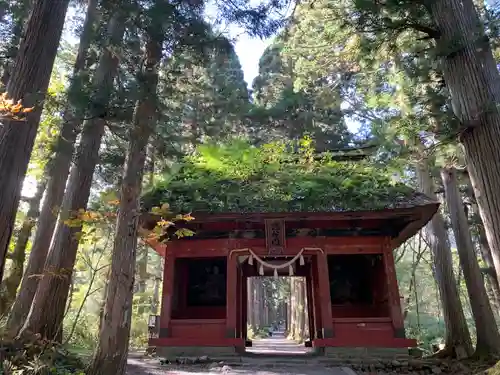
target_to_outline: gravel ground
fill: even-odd
[[[175,364],[161,365],[159,359],[130,356],[128,362],[127,375],[155,375],[159,374],[178,375],[248,375],[252,374],[261,375],[284,375],[288,374],[305,375],[359,375],[348,368],[334,367],[326,367],[313,361],[300,361],[299,363],[282,358],[277,361],[275,357],[270,359],[266,354],[282,354],[290,356],[299,356],[307,353],[309,349],[284,337],[282,332],[275,332],[271,338],[255,340],[253,348],[248,348],[249,353],[264,355],[253,358],[246,358],[244,362],[235,364],[209,361],[202,364],[179,365]]]
[[[203,366],[199,365],[181,366],[183,365],[160,365],[158,359],[148,359],[130,358],[128,364],[127,375],[226,375],[285,375],[289,374],[300,375],[357,375],[357,373],[347,368],[328,368],[319,364],[303,365],[295,365],[291,366],[283,365],[263,366],[257,363],[238,366],[225,365],[222,363],[215,363]]]
[[[336,361],[325,361],[306,356],[302,357],[309,349],[285,338],[282,333],[276,333],[271,337],[254,341],[253,347],[247,349],[249,356],[241,357],[241,362],[214,362],[207,357],[178,358],[174,364],[160,364],[160,359],[135,355],[129,356],[127,375],[219,375],[284,375],[288,374],[303,375],[441,375],[470,375],[476,373],[474,364],[467,364],[455,361],[449,361],[429,359],[385,360],[375,358],[354,360]],[[281,357],[272,356],[271,354],[281,354]]]

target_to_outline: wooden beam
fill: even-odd
[[[237,306],[238,292],[237,288],[238,284],[237,254],[231,253],[233,254],[228,254],[227,261],[226,296],[226,338],[237,338],[237,326],[238,322],[237,315]]]
[[[404,317],[401,308],[400,297],[393,254],[390,242],[388,242],[384,247],[383,258],[385,275],[388,288],[388,298],[390,315],[391,315],[395,338],[405,338]]]
[[[315,313],[314,309],[313,290],[311,273],[312,271],[312,263],[309,263],[307,269],[307,274],[305,278],[306,300],[307,306],[309,334],[311,340],[315,338],[316,329],[315,326]]]
[[[322,328],[322,312],[320,300],[319,286],[319,282],[317,268],[318,257],[313,257],[312,262],[313,264],[311,269],[312,291],[312,300],[314,304],[315,329],[314,334],[314,338],[322,338],[323,333]]]
[[[196,347],[194,348],[203,347],[244,347],[245,343],[243,338],[230,338],[208,337],[201,335],[197,338],[179,338],[175,337],[169,338],[165,338],[149,339],[149,346],[162,347]]]
[[[413,236],[422,228],[427,224],[438,210],[440,203],[436,203],[416,208],[415,213],[417,215],[416,219],[407,224],[407,226],[403,229],[401,231],[397,237],[392,240],[391,245],[393,249],[398,247],[402,244],[407,240]]]
[[[318,285],[319,289],[318,291],[319,297],[317,301],[321,306],[321,314],[322,338],[330,338],[334,337],[334,333],[332,316],[331,305],[331,297],[330,292],[329,273],[327,259],[327,255],[323,253],[316,254],[317,263],[316,261],[316,275],[318,279]]]
[[[301,212],[239,213],[218,213],[196,212],[192,213],[194,220],[190,223],[201,223],[231,221],[255,222],[259,222],[263,223],[265,219],[302,220],[325,220],[330,221],[349,220],[387,219],[412,216],[420,212],[422,208],[427,208],[434,209],[434,206],[439,206],[439,203],[422,206],[404,208],[357,211],[327,212]],[[150,230],[154,228],[160,217],[150,213],[145,213],[141,215],[140,222],[141,227]]]
[[[339,237],[335,238],[327,237],[295,237],[286,239],[286,246],[283,252],[282,256],[294,256],[304,248],[321,249],[328,254],[373,254],[382,253],[382,247],[388,238],[378,237]],[[177,257],[203,257],[226,256],[233,250],[244,249],[249,248],[259,256],[268,256],[268,251],[266,247],[265,239],[212,239],[210,240],[197,240],[172,242],[168,244],[168,251],[174,252]],[[308,250],[303,253],[313,255],[319,252],[316,250]],[[249,255],[247,254],[239,253],[239,255]]]
[[[170,324],[172,311],[173,289],[174,282],[175,258],[174,254],[171,252],[167,252],[165,256],[163,279],[162,304],[161,308],[160,321],[159,337],[162,338],[170,337]]]
[[[362,337],[355,335],[349,337],[345,337],[321,339],[317,339],[313,340],[313,347],[350,347],[355,348],[364,347],[387,348],[406,348],[417,347],[417,341],[412,339],[400,339],[396,338],[390,339],[376,335],[365,335]]]

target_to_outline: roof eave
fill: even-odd
[[[400,232],[398,236],[393,239],[391,243],[392,248],[397,248],[410,238],[412,237],[428,223],[436,213],[440,205],[440,202],[430,203],[422,206],[416,207],[419,213],[419,218],[411,222]]]

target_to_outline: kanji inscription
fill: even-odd
[[[280,219],[271,219],[266,221],[266,243],[269,255],[282,255],[285,245],[285,228],[284,221]]]

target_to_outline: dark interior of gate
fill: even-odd
[[[158,237],[147,237],[146,241],[165,258],[161,312],[149,343],[165,355],[221,352],[228,349],[240,354],[249,344],[247,337],[247,278],[258,276],[305,276],[309,315],[309,345],[321,350],[344,347],[409,348],[417,343],[406,337],[392,250],[410,237],[428,221],[437,208],[437,203],[428,203],[406,209],[350,213],[217,214],[209,215],[193,215],[196,220],[176,223],[176,228],[186,227],[195,232],[195,236],[176,239],[169,231]],[[153,229],[159,218],[146,214],[141,220],[144,236]]]

